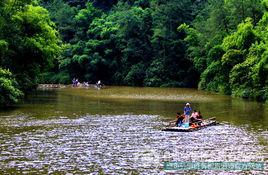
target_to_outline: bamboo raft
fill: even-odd
[[[161,130],[164,131],[181,132],[190,132],[199,130],[205,128],[209,126],[211,126],[219,124],[216,120],[212,119],[214,120],[209,119],[208,120],[204,120],[201,125],[202,126],[194,127],[196,128],[187,127],[189,128],[181,127],[174,126],[172,127],[166,127],[163,129]]]

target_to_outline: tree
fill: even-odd
[[[177,31],[177,27],[184,22],[189,22],[193,19],[192,12],[193,2],[186,0],[182,1],[152,1],[151,5],[152,9],[153,27],[152,26],[153,34],[151,40],[152,45],[153,49],[153,60],[150,66],[147,71],[147,76],[145,84],[152,86],[169,86],[192,87],[197,86],[197,79],[198,75],[194,68],[192,68],[192,64],[190,60],[185,57],[185,44],[183,40],[184,36],[183,31],[182,33]],[[160,63],[162,67],[154,67],[159,65]],[[153,71],[154,73],[150,72]]]
[[[69,5],[62,0],[51,0],[47,1],[44,1],[40,4],[49,11],[49,14],[51,19],[55,24],[56,28],[60,34],[61,37],[64,42],[72,42],[73,38],[74,39],[76,31],[75,28],[76,27],[75,20],[74,21],[75,16],[78,12],[78,9]]]
[[[9,69],[13,74],[18,84],[20,89],[24,92],[31,90],[36,86],[38,78],[40,72],[49,67],[52,63],[53,59],[56,59],[60,52],[60,42],[57,31],[55,29],[54,23],[50,21],[49,15],[47,10],[37,5],[36,1],[26,0],[13,1],[16,2],[6,0],[1,2],[0,7],[1,14],[0,21],[1,19],[0,32],[0,65],[2,68]]]

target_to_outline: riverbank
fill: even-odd
[[[65,88],[70,86],[71,85],[57,84],[38,84],[37,90],[38,89],[46,89],[53,88],[51,89],[60,88]]]
[[[41,89],[58,89],[70,87],[74,87],[73,86],[72,84],[65,85],[67,84],[38,84],[38,87],[36,88]],[[88,84],[84,85],[80,83],[73,88],[91,88],[89,87],[93,88],[96,88],[96,84]]]

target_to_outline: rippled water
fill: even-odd
[[[88,115],[74,119],[70,119],[63,117],[54,117],[47,120],[38,120],[25,117],[20,117],[15,120],[9,117],[3,118],[5,124],[1,128],[8,128],[0,133],[1,146],[0,167],[2,173],[11,173],[13,172],[26,174],[30,173],[43,174],[59,172],[63,174],[68,173],[76,173],[97,174],[101,172],[107,174],[125,174],[129,173],[152,174],[165,174],[168,172],[163,171],[163,161],[172,161],[222,161],[262,161],[267,160],[267,153],[264,146],[259,145],[255,135],[241,128],[228,125],[222,125],[214,126],[195,132],[186,133],[164,132],[160,130],[165,123],[158,116],[140,115]],[[205,171],[206,174],[216,174],[212,171]]]
[[[162,163],[175,161],[184,162],[268,162],[268,108],[267,104],[250,101],[189,89],[108,87],[100,90],[92,89],[64,88],[66,89],[39,91],[32,95],[22,104],[6,109],[0,110],[0,174],[139,174],[242,174],[246,173],[253,174],[267,174],[267,171],[259,172],[252,171],[248,172],[239,171],[227,172],[221,171],[192,171],[188,172],[178,171],[164,171]],[[221,124],[190,133],[164,132],[160,130],[171,120],[174,120],[174,115],[177,111],[181,112],[185,102],[191,102],[193,108],[201,110],[205,118],[216,117]]]

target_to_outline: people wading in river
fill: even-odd
[[[101,80],[100,80],[96,83],[97,87],[97,88],[101,88],[102,82],[101,84]]]
[[[76,78],[73,78],[72,82],[72,86],[75,87],[76,85]]]

